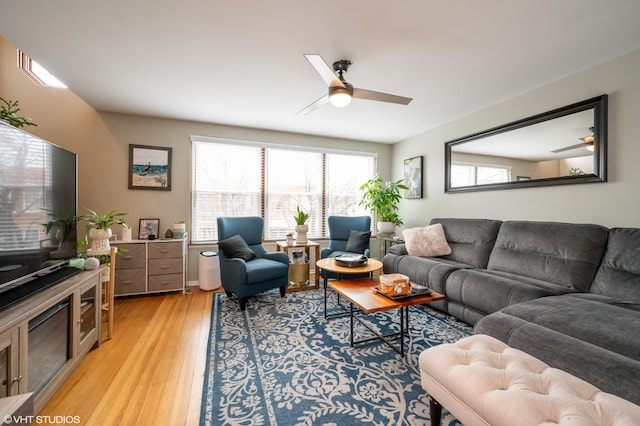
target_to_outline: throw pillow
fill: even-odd
[[[354,253],[363,254],[369,246],[369,242],[371,234],[371,231],[361,231],[351,230],[349,237],[346,244],[345,251]]]
[[[218,242],[219,249],[222,249],[226,257],[233,258],[239,258],[244,260],[249,261],[256,257],[256,255],[254,251],[250,249],[250,248],[245,241],[240,235],[237,234],[224,240]]]
[[[442,224],[429,225],[431,226],[404,229],[402,232],[405,242],[405,246],[408,254],[415,256],[431,257],[447,255],[451,254],[451,249],[448,244]]]

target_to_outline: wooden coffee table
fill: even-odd
[[[378,278],[359,278],[361,279],[338,280],[329,282],[329,286],[341,296],[349,301],[350,331],[350,346],[374,340],[381,340],[404,357],[404,340],[409,328],[409,307],[445,299],[445,296],[432,290],[431,294],[406,297],[393,299],[376,291],[379,282]],[[384,335],[374,330],[371,326],[354,314],[354,306],[364,313],[368,314],[395,309],[400,309],[400,323],[399,332]],[[356,320],[376,335],[370,338],[354,341],[354,320]],[[396,337],[400,338],[399,347],[395,346],[392,341]]]
[[[331,257],[318,260],[316,263],[316,269],[318,276],[322,270],[336,273],[340,275],[350,275],[369,274],[371,278],[374,272],[382,270],[383,263],[375,259],[368,259],[367,264],[362,266],[352,267],[348,267],[337,265],[334,258]],[[323,286],[324,288],[324,314],[325,318],[339,316],[343,316],[347,313],[340,313],[331,315],[327,315],[327,291],[328,279],[327,274],[324,274]]]

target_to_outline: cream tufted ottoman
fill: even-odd
[[[521,351],[514,349],[488,335],[472,335],[453,344],[443,344],[423,351],[419,358],[422,387],[430,394],[431,425],[440,425],[441,407],[445,407],[466,426],[473,425],[511,426],[518,425],[623,425],[640,426],[640,407],[617,396],[603,392],[590,384],[561,370],[550,367],[541,361]]]

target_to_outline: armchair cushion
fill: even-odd
[[[367,248],[369,248],[369,242],[371,234],[371,231],[363,231],[351,230],[346,244],[345,251],[348,252],[361,254],[364,253]]]
[[[223,250],[226,257],[231,258],[238,258],[242,259],[247,262],[255,258],[257,254],[249,247],[245,241],[240,235],[237,234],[222,241],[218,242],[219,247]]]
[[[258,258],[246,264],[246,281],[248,285],[255,284],[270,280],[274,280],[284,276],[288,278],[288,264],[283,263],[278,261],[265,258]]]

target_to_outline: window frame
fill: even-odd
[[[477,185],[478,175],[478,168],[489,168],[496,169],[505,170],[507,174],[507,180],[504,182],[510,182],[511,180],[512,167],[508,165],[504,165],[484,163],[470,162],[459,161],[457,162],[452,162],[451,164],[452,168],[451,173],[453,176],[453,168],[456,166],[472,168],[473,170],[473,183],[470,185]],[[456,186],[456,188],[464,187],[465,185],[461,186]]]
[[[225,138],[191,135],[191,155],[190,178],[191,184],[190,193],[191,199],[189,216],[193,224],[194,215],[198,213],[194,211],[195,171],[194,154],[194,143],[212,143],[217,144],[256,147],[262,150],[262,163],[260,193],[260,217],[267,218],[267,198],[267,166],[266,155],[268,149],[321,153],[321,167],[320,222],[320,236],[309,237],[317,240],[328,239],[326,221],[328,215],[327,200],[328,193],[327,182],[327,154],[348,155],[371,158],[371,178],[377,174],[377,152],[344,150],[311,146],[282,144]],[[190,245],[208,245],[217,243],[217,240],[193,240],[194,232],[190,232]],[[265,241],[276,241],[278,237],[265,236]],[[268,227],[265,222],[265,234]]]
[[[56,88],[67,89],[67,86],[63,83],[47,70],[40,64],[35,61],[28,55],[24,52],[19,49],[17,51],[17,64],[18,68],[22,70],[36,85]],[[47,82],[40,77],[33,69],[33,64],[35,63],[48,73],[50,77],[60,84],[52,84]]]

